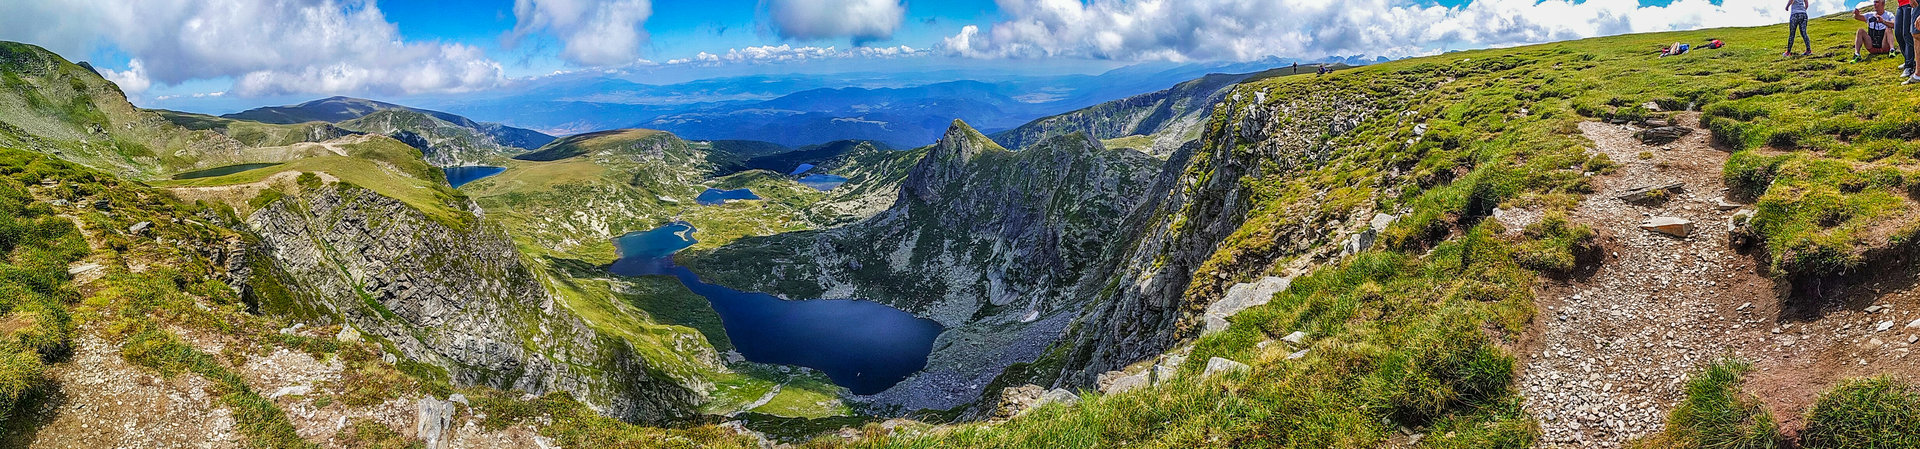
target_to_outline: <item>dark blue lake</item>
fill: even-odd
[[[799,183],[821,191],[829,191],[839,186],[848,182],[848,178],[836,175],[822,174],[811,174],[799,179]]]
[[[789,175],[792,176],[807,172],[816,166],[812,164],[802,163],[793,170]]]
[[[622,256],[610,270],[625,276],[672,275],[694,292],[708,299],[722,320],[729,339],[747,360],[763,363],[802,366],[819,370],[855,394],[873,394],[884,390],[924,368],[935,337],[943,330],[939,324],[875,302],[860,300],[822,300],[788,301],[763,293],[745,292],[703,282],[691,270],[673,264],[670,255],[693,244],[692,227],[684,223],[675,223],[652,230],[623,236],[616,241]]]
[[[252,163],[248,164],[242,164],[225,166],[202,170],[178,174],[172,177],[174,179],[183,180],[223,176],[231,174],[279,165],[278,163]]]
[[[442,168],[450,186],[457,188],[471,182],[498,174],[504,171],[504,167],[482,166],[462,166]]]
[[[762,199],[746,188],[727,190],[709,188],[696,197],[696,203],[702,205],[720,205],[730,201],[741,200],[757,200]]]

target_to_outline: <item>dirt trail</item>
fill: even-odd
[[[1913,329],[1902,328],[1920,309],[1910,293],[1902,306],[1868,317],[1863,302],[1856,311],[1782,312],[1783,290],[1762,273],[1755,258],[1728,248],[1728,218],[1738,210],[1715,207],[1725,188],[1719,175],[1729,153],[1712,146],[1708,132],[1700,129],[1668,145],[1645,145],[1633,137],[1634,126],[1583,122],[1579,129],[1621,167],[1615,173],[1595,178],[1597,189],[1570,218],[1594,228],[1606,249],[1606,261],[1593,273],[1544,286],[1520,384],[1529,410],[1541,421],[1544,447],[1614,447],[1660,429],[1668,412],[1682,398],[1686,376],[1705,363],[1729,356],[1756,362],[1747,390],[1767,399],[1789,431],[1814,396],[1842,377],[1878,372],[1912,372],[1914,359],[1905,358]],[[1686,191],[1658,205],[1633,204],[1616,198],[1631,189],[1679,182]],[[1690,237],[1679,238],[1640,229],[1642,220],[1658,216],[1686,218],[1697,225]],[[1837,360],[1854,361],[1856,352],[1843,349],[1855,341],[1883,343],[1872,356],[1858,357],[1859,363],[1835,368]],[[1871,339],[1845,329],[1870,330],[1872,320],[1901,320],[1893,329]],[[1680,125],[1697,128],[1697,115],[1681,116]]]

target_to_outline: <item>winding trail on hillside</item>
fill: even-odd
[[[1620,165],[1614,173],[1594,178],[1597,191],[1581,203],[1570,219],[1594,228],[1606,251],[1605,262],[1595,271],[1551,286],[1541,298],[1534,331],[1538,333],[1520,382],[1529,410],[1541,422],[1544,447],[1619,447],[1624,442],[1659,430],[1668,411],[1682,397],[1685,378],[1696,366],[1742,350],[1736,342],[1754,340],[1765,333],[1763,321],[1746,302],[1762,303],[1773,295],[1773,282],[1755,272],[1752,261],[1726,247],[1728,220],[1733,210],[1718,210],[1715,199],[1724,193],[1719,173],[1729,154],[1711,146],[1708,133],[1700,129],[1669,145],[1648,146],[1633,138],[1634,126],[1587,122],[1579,129],[1596,144],[1594,148]],[[1655,207],[1629,203],[1617,197],[1634,188],[1682,182],[1686,191]],[[1650,215],[1691,219],[1698,227],[1685,239],[1640,229],[1639,224]],[[1695,116],[1681,119],[1685,126],[1695,126]]]
[[[1744,388],[1765,401],[1785,430],[1792,432],[1815,397],[1841,379],[1879,373],[1912,373],[1919,358],[1906,357],[1919,329],[1902,327],[1920,315],[1920,295],[1913,293],[1911,272],[1905,278],[1906,294],[1871,293],[1852,299],[1829,300],[1811,310],[1786,300],[1786,289],[1765,274],[1761,256],[1736,252],[1727,242],[1731,215],[1752,206],[1718,207],[1726,189],[1719,175],[1730,153],[1712,144],[1710,133],[1698,128],[1698,114],[1684,114],[1676,124],[1694,128],[1694,132],[1668,145],[1646,145],[1633,137],[1640,127],[1589,122],[1579,125],[1584,135],[1620,166],[1614,173],[1595,177],[1596,191],[1580,204],[1570,219],[1593,227],[1606,251],[1605,261],[1596,269],[1544,285],[1520,380],[1527,408],[1542,425],[1542,446],[1612,448],[1660,430],[1669,411],[1684,398],[1685,379],[1704,364],[1730,356],[1755,363]],[[1685,191],[1660,204],[1633,204],[1618,198],[1634,188],[1682,183]],[[1639,228],[1647,217],[1680,217],[1697,224],[1689,238],[1678,238]],[[1893,329],[1879,331],[1877,323],[1898,319]],[[1886,308],[1867,311],[1875,303]]]

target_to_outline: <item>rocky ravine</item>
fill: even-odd
[[[611,416],[637,421],[658,421],[688,416],[704,390],[660,375],[623,340],[597,334],[572,313],[556,305],[503,232],[479,221],[460,230],[434,221],[402,203],[359,188],[317,188],[274,203],[251,216],[246,222],[260,238],[261,250],[279,264],[301,288],[291,290],[314,292],[310,300],[360,331],[390,341],[401,356],[446,368],[456,383],[518,389],[537,394],[555,390],[566,391]]]

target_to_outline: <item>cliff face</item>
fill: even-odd
[[[1261,205],[1251,204],[1248,178],[1282,178],[1325,161],[1334,149],[1328,142],[1351,131],[1385,107],[1363,94],[1294,93],[1281,98],[1265,91],[1241,88],[1220,106],[1202,139],[1187,144],[1180,152],[1193,152],[1192,161],[1179,170],[1165,173],[1155,187],[1154,198],[1135,213],[1121,240],[1131,242],[1125,257],[1113,259],[1113,289],[1104,292],[1072,341],[1072,353],[1055,383],[1073,386],[1091,386],[1098,375],[1163,353],[1197,333],[1201,312],[1231,285],[1272,269],[1278,259],[1317,247],[1335,233],[1323,224],[1348,218],[1319,215],[1324,194],[1304,196],[1281,206],[1283,211],[1262,211],[1262,215],[1285,218],[1249,224],[1248,215]],[[1237,239],[1259,240],[1231,251],[1221,249],[1224,243]]]
[[[400,202],[357,188],[321,187],[276,202],[250,216],[247,222],[260,238],[261,249],[285,271],[299,291],[315,292],[311,300],[365,334],[376,337],[406,358],[445,368],[456,384],[518,389],[533,393],[565,391],[609,415],[633,421],[659,421],[688,416],[703,394],[670,379],[640,356],[625,340],[599,335],[566,309],[558,308],[505,234],[488,223],[476,223],[459,230],[431,219]]]
[[[938,321],[948,328],[937,340],[927,370],[868,400],[875,405],[919,409],[948,409],[974,402],[1007,365],[1034,360],[1077,317],[1089,295],[1104,282],[1098,262],[1119,250],[1111,234],[1146,196],[1147,187],[1163,162],[1133,150],[1108,150],[1080,134],[1056,137],[1019,153],[1007,151],[959,122],[908,173],[892,208],[869,219],[833,230],[746,239],[710,253],[688,256],[685,261],[701,274],[745,289],[777,293],[793,299],[858,298],[875,300]]]

